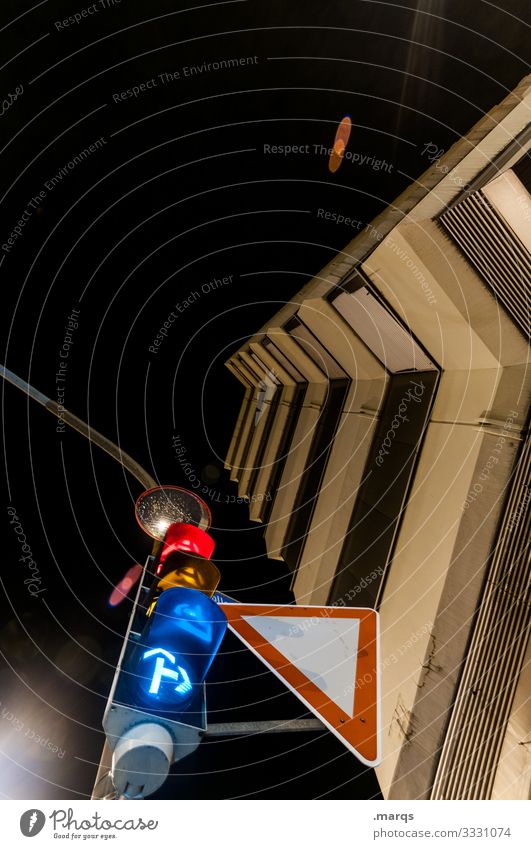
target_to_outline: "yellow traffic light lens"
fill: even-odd
[[[219,570],[212,561],[187,555],[183,559],[182,554],[177,564],[173,560],[171,556],[166,561],[168,571],[162,576],[157,585],[157,591],[161,592],[171,587],[178,586],[200,590],[211,597],[214,593],[219,583],[221,576]]]
[[[153,613],[160,595],[166,590],[177,587],[197,590],[208,596],[212,597],[220,581],[221,576],[218,568],[213,562],[201,557],[197,557],[186,552],[172,552],[164,561],[158,582],[156,583],[147,613],[148,618]]]

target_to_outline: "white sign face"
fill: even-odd
[[[237,603],[220,605],[232,631],[323,723],[347,748],[367,766],[375,766],[381,762],[381,734],[379,672],[379,624],[377,611],[369,608],[353,608],[333,606],[262,605]]]
[[[315,617],[304,618],[298,617],[279,617],[263,615],[241,617],[247,622],[266,640],[270,643],[294,666],[305,675],[351,718],[354,713],[354,689],[352,685],[356,678],[356,674],[359,634],[359,619],[338,619]]]

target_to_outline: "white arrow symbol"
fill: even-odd
[[[143,658],[144,659],[160,653],[165,655],[172,663],[175,663],[175,657],[169,652],[160,648],[156,648],[148,651],[144,653]]]
[[[149,694],[157,694],[159,690],[162,679],[167,678],[181,682],[175,687],[175,691],[183,695],[191,691],[192,685],[189,677],[185,669],[179,665],[175,671],[164,666],[164,657],[157,657],[154,671],[149,690]],[[158,654],[163,654],[171,663],[175,664],[175,658],[169,651],[158,648],[147,651],[143,654],[143,660]]]

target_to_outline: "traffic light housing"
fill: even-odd
[[[127,791],[147,795],[163,782],[164,767],[194,751],[206,730],[206,705],[204,679],[219,647],[227,626],[225,614],[211,598],[220,580],[220,572],[210,558],[214,549],[214,541],[207,533],[211,519],[209,509],[198,496],[178,487],[158,487],[147,491],[138,499],[135,510],[139,525],[157,542],[146,564],[104,717],[104,728],[113,755],[112,775],[115,786],[128,787]],[[151,757],[156,766],[141,773]]]
[[[125,665],[130,677],[128,688],[132,702],[142,704],[145,708],[170,711],[172,716],[192,705],[202,688],[202,684],[226,630],[226,618],[219,606],[210,600],[220,581],[220,571],[209,558],[216,544],[206,531],[189,522],[171,522],[166,528],[161,549],[144,605],[145,619],[138,622],[139,634],[137,643],[128,654]]]

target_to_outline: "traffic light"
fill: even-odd
[[[166,708],[173,713],[190,705],[201,686],[226,630],[226,618],[217,604],[210,600],[220,581],[220,572],[210,558],[216,544],[204,528],[210,525],[210,515],[204,502],[192,493],[174,488],[160,488],[145,492],[137,501],[136,512],[143,529],[163,542],[145,604],[146,614],[135,648],[131,651],[127,664],[128,671],[134,676],[133,699],[159,710]]]
[[[157,541],[146,565],[104,718],[104,728],[113,754],[112,775],[114,786],[122,789],[125,795],[149,795],[161,784],[171,763],[194,751],[206,729],[206,706],[204,680],[227,628],[227,619],[222,610],[211,598],[220,580],[220,572],[210,558],[214,549],[214,541],[206,532],[210,525],[210,513],[205,503],[195,494],[177,487],[156,487],[142,494],[135,505],[136,517],[144,531]]]

